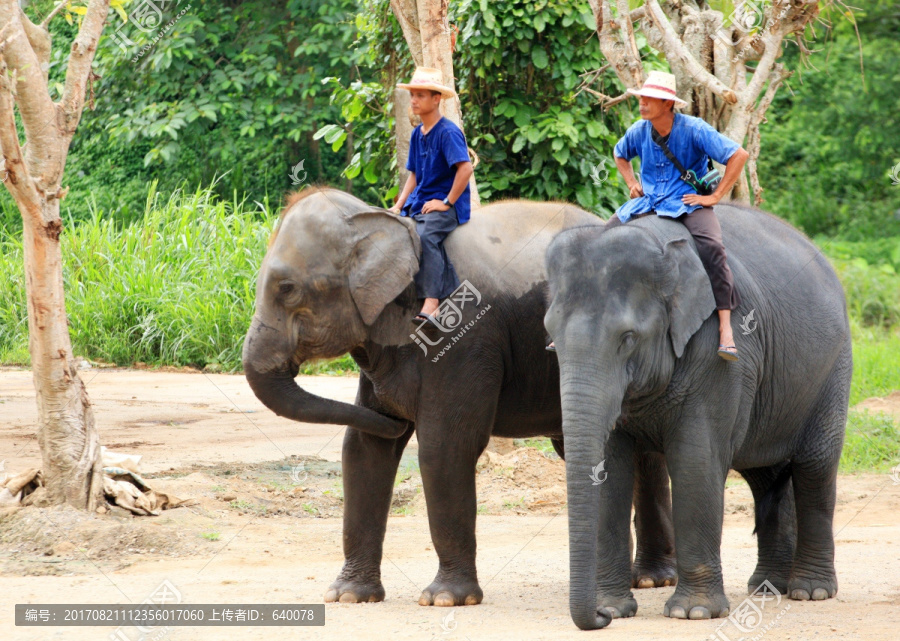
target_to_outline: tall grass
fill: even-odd
[[[122,365],[137,363],[204,366],[215,363],[228,372],[239,369],[242,341],[252,316],[256,275],[266,248],[267,240],[277,219],[267,204],[218,200],[209,187],[188,194],[178,189],[163,201],[156,192],[154,183],[150,186],[145,213],[139,222],[122,227],[95,214],[90,221],[67,225],[61,238],[67,309],[74,352],[89,359]],[[14,237],[0,230],[0,362],[29,364],[21,236]]]

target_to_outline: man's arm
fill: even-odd
[[[725,196],[730,193],[731,189],[738,179],[750,154],[745,149],[741,147],[731,155],[726,164],[725,173],[717,188],[712,194],[704,196],[697,194],[685,194],[682,199],[683,203],[690,205],[700,205],[706,207],[710,207],[716,204]]]
[[[456,172],[453,184],[446,198],[454,205],[465,189],[474,171],[471,161],[460,162],[455,164]],[[444,204],[442,200],[434,199],[428,201],[423,205],[422,212],[427,213],[434,211],[445,211],[449,210],[450,206]]]
[[[405,204],[407,199],[415,188],[417,184],[415,173],[411,171],[403,189],[396,202],[396,203],[388,210],[398,214]]]
[[[626,184],[629,189],[630,198],[637,198],[644,195],[641,185],[635,177],[631,161],[615,156],[616,165]]]

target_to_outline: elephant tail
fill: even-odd
[[[792,473],[791,463],[787,463],[779,472],[772,483],[760,499],[756,502],[754,535],[757,534],[763,525],[768,525],[774,528],[777,526],[779,507],[787,489]]]

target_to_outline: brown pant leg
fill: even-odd
[[[693,237],[702,263],[710,279],[716,303],[717,309],[725,309],[732,310],[738,307],[741,301],[739,294],[734,284],[733,275],[727,263],[725,250],[722,239],[721,227],[713,209],[704,207],[689,214],[684,214],[676,219],[684,224]]]

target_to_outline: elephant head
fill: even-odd
[[[647,400],[666,389],[677,359],[683,355],[687,342],[714,310],[715,304],[707,274],[682,225],[668,221],[654,221],[648,225],[630,224],[611,229],[578,228],[560,233],[547,249],[550,305],[543,321],[556,346],[560,369],[560,383],[567,476],[570,549],[570,610],[574,623],[583,630],[605,627],[611,621],[607,612],[597,610],[597,573],[600,490],[595,480],[597,466],[604,461],[608,438],[623,412],[623,402]],[[675,238],[658,235],[660,227]]]
[[[362,344],[384,309],[409,287],[418,268],[419,242],[413,222],[334,189],[310,187],[291,197],[270,242],[257,279],[254,317],[245,339],[242,357],[246,378],[256,396],[276,414],[302,422],[345,424],[374,435],[395,439],[407,429],[404,423],[366,408],[319,397],[299,388],[294,379],[304,361],[337,357]]]

